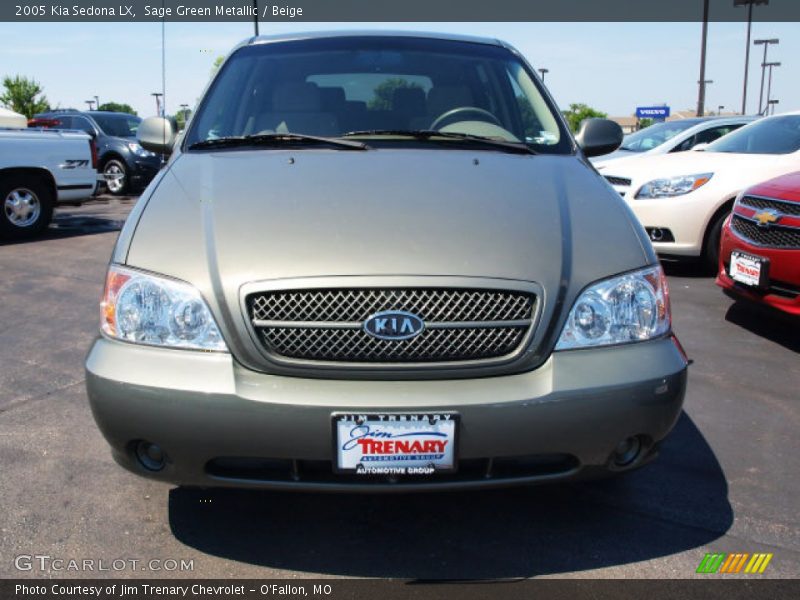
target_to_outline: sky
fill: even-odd
[[[581,101],[614,116],[631,115],[637,106],[668,104],[674,111],[696,108],[701,32],[701,23],[297,23],[261,22],[261,34],[344,29],[393,29],[446,32],[500,38],[516,46],[535,68],[549,68],[545,82],[562,109]],[[100,101],[128,102],[142,117],[155,114],[155,100],[150,93],[161,91],[161,23],[0,23],[0,76],[20,74],[38,80],[52,106],[86,109],[85,101],[99,95]],[[234,45],[253,34],[253,23],[166,23],[166,112],[175,113],[182,103],[194,107],[208,81],[215,57],[227,54]],[[706,78],[714,81],[707,88],[707,109],[716,111],[721,104],[724,112],[741,110],[746,32],[746,23],[709,23]],[[773,73],[772,97],[780,100],[779,111],[800,110],[800,38],[797,23],[757,23],[753,23],[752,38],[780,37],[780,45],[770,47],[769,60],[783,62]],[[750,56],[748,112],[757,111],[763,49],[754,47]]]

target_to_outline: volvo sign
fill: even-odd
[[[651,106],[649,107],[637,107],[635,115],[639,119],[643,119],[647,118],[652,119],[665,119],[670,116],[670,107],[666,106]]]

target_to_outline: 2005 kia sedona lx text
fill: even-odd
[[[612,151],[622,140],[618,125],[601,119],[587,120],[574,140],[553,101],[520,54],[502,42],[462,37],[383,32],[254,38],[234,49],[210,84],[184,134],[177,139],[170,120],[147,118],[137,132],[142,145],[153,152],[171,152],[171,159],[137,202],[114,248],[102,302],[101,333],[86,359],[87,389],[94,415],[119,464],[139,474],[183,485],[335,490],[404,490],[509,485],[598,475],[635,468],[650,460],[680,414],[685,389],[687,360],[672,333],[667,282],[645,233],[623,201],[590,166],[586,157]]]

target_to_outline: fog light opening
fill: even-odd
[[[146,469],[152,471],[159,471],[164,468],[166,460],[166,456],[162,449],[158,445],[142,440],[137,443],[135,449],[136,456],[141,465]]]
[[[643,446],[639,436],[633,436],[625,439],[616,446],[613,456],[614,465],[620,467],[628,466],[634,462],[640,456]]]
[[[657,242],[663,240],[664,236],[664,231],[660,228],[653,228],[650,232],[650,237],[652,241],[656,241]]]

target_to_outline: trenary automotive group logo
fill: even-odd
[[[733,574],[759,574],[764,573],[773,556],[773,553],[707,553],[700,563],[696,571],[697,573],[708,574],[720,574],[724,573]]]

